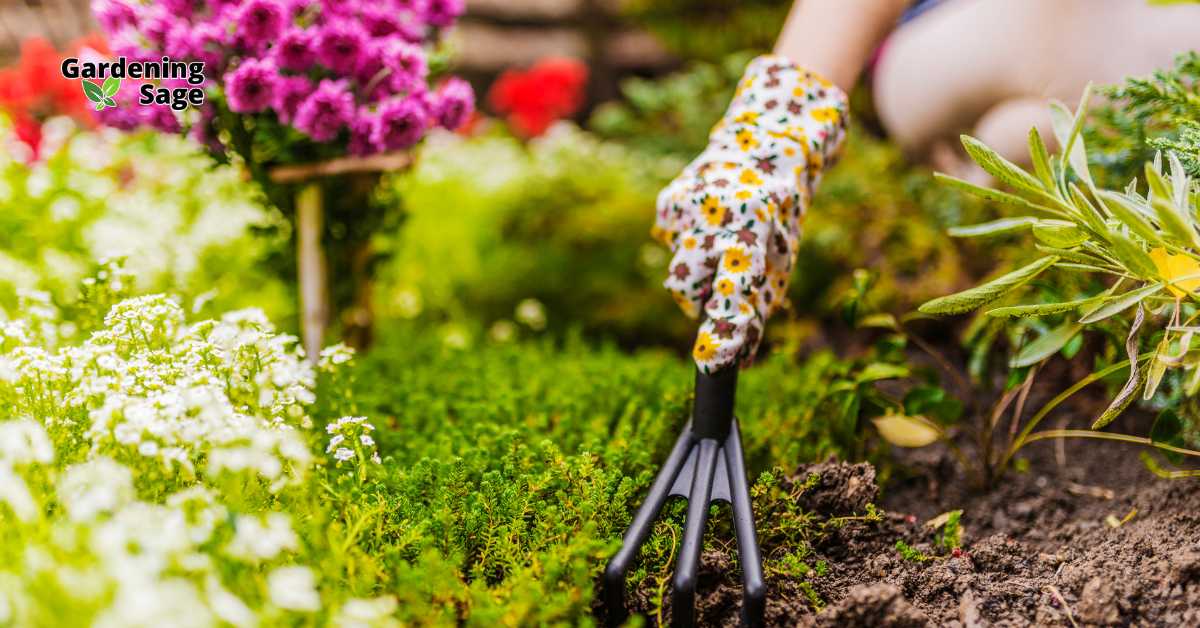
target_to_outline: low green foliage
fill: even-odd
[[[924,562],[932,560],[933,558],[911,546],[903,540],[897,540],[895,547],[903,559],[913,562]]]
[[[690,363],[653,351],[627,357],[609,347],[591,348],[585,342],[484,343],[469,350],[452,348],[436,337],[398,326],[349,373],[324,381],[315,416],[360,414],[374,418],[383,460],[376,483],[332,498],[338,510],[353,510],[357,504],[380,504],[380,513],[367,527],[365,551],[381,561],[379,591],[401,591],[401,619],[418,623],[461,622],[476,625],[555,623],[587,615],[596,578],[687,416],[693,372]],[[866,365],[839,361],[823,354],[798,364],[781,356],[743,374],[738,400],[750,476],[762,543],[792,548],[792,554],[768,559],[767,570],[792,573],[802,568],[819,578],[823,567],[809,560],[804,550],[830,527],[856,520],[879,520],[878,511],[827,520],[799,508],[797,497],[813,483],[784,481],[788,473],[772,465],[790,465],[862,449],[858,427],[840,425],[841,414],[828,412],[844,404]],[[648,590],[666,591],[685,504],[673,502],[648,542],[630,581]],[[723,508],[715,524],[731,535]]]
[[[943,549],[949,552],[962,547],[962,528],[960,522],[963,510],[954,510],[944,514],[944,521],[938,521],[939,525],[939,532],[936,539],[936,544]]]

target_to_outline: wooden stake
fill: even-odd
[[[298,279],[301,310],[302,343],[309,363],[316,364],[322,347],[330,313],[326,258],[322,244],[323,222],[323,201],[321,184],[313,182],[305,185],[297,192],[296,209]]]

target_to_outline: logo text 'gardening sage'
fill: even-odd
[[[69,79],[80,79],[86,97],[94,104],[97,111],[117,106],[114,96],[119,92],[123,80],[127,78],[138,80],[183,80],[190,86],[171,88],[159,86],[149,82],[142,84],[139,90],[138,105],[166,105],[179,112],[190,106],[201,106],[205,101],[205,91],[200,87],[204,81],[204,62],[194,61],[175,61],[166,56],[154,61],[129,61],[123,56],[114,61],[82,61],[74,57],[66,58],[61,65],[62,76]]]

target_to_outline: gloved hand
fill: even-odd
[[[658,195],[654,236],[675,252],[664,284],[687,315],[694,318],[703,310],[706,315],[692,353],[699,368],[707,375],[735,363],[748,364],[758,345],[766,319],[785,302],[787,285],[796,256],[803,214],[821,174],[835,157],[846,133],[847,96],[833,84],[779,56],[767,55],[751,61],[724,118],[712,130],[707,148]]]

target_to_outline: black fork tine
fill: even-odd
[[[764,621],[766,591],[739,431],[733,412],[737,370],[730,369],[711,375],[697,372],[695,405],[692,419],[684,428],[623,538],[623,545],[606,567],[603,581],[607,623],[611,626],[619,625],[627,616],[624,601],[625,578],[665,502],[672,493],[681,494],[690,479],[685,529],[673,582],[672,603],[672,622],[673,626],[690,627],[695,623],[694,605],[699,565],[710,504],[715,499],[723,499],[727,488],[732,510],[744,585],[742,619],[745,625],[759,627]],[[721,489],[714,493],[715,484]]]

